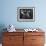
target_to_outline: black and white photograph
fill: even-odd
[[[33,19],[33,9],[20,9],[20,19]]]
[[[34,7],[19,7],[18,10],[17,15],[18,13],[18,19],[17,17],[18,21],[34,21],[34,19],[35,15],[34,10],[35,12]]]

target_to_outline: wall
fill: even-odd
[[[0,22],[0,26],[2,24],[6,26],[10,24],[12,24],[17,28],[21,28],[19,29],[23,28],[27,28],[31,27],[29,28],[34,27],[42,27],[46,28],[46,5],[45,7],[46,0],[41,0],[43,1],[39,0],[0,0],[1,4],[1,9]],[[18,22],[17,19],[17,7],[24,7],[22,6],[29,7],[35,7],[35,22]]]

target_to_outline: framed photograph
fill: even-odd
[[[17,20],[23,22],[31,22],[35,21],[35,8],[33,7],[18,7],[17,10]]]

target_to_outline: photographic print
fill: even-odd
[[[26,21],[24,22],[28,21],[27,22],[29,21],[30,22],[35,20],[35,8],[33,7],[18,7],[17,12],[18,16],[17,14],[17,20],[20,21]]]

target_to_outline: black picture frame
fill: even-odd
[[[17,20],[23,22],[34,22],[35,20],[35,7],[18,7],[17,10]]]

